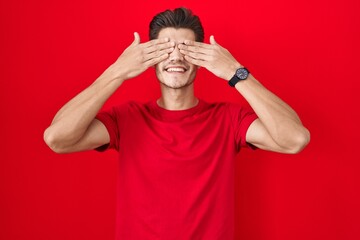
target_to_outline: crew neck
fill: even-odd
[[[167,121],[172,121],[183,120],[189,117],[194,115],[202,109],[205,104],[205,102],[200,99],[199,98],[198,104],[188,109],[178,110],[169,110],[162,107],[158,105],[157,100],[154,100],[148,103],[151,107],[152,111],[156,118],[160,120]]]

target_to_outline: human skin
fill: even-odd
[[[198,67],[204,67],[218,77],[228,81],[233,75],[236,69],[242,66],[231,54],[228,50],[219,45],[213,36],[210,37],[210,44],[195,42],[195,36],[193,30],[185,29],[165,28],[160,31],[158,39],[141,44],[139,34],[134,33],[134,41],[106,71],[90,86],[63,106],[55,116],[53,122],[46,130],[44,134],[44,139],[51,149],[59,153],[66,153],[93,149],[102,145],[107,144],[110,140],[109,135],[104,125],[94,118],[106,101],[121,85],[124,81],[137,76],[153,65],[159,80],[162,94],[157,102],[159,106],[169,110],[181,110],[193,107],[199,102],[195,96],[193,83]],[[303,149],[309,141],[310,137],[309,131],[303,126],[295,111],[287,104],[257,81],[251,74],[248,79],[237,83],[235,87],[240,94],[246,99],[259,117],[250,126],[246,135],[246,141],[251,144],[262,149],[284,153],[297,153]]]
[[[157,101],[159,106],[169,110],[179,110],[188,109],[196,105],[198,101],[194,94],[194,88],[193,83],[195,79],[197,71],[199,67],[185,60],[184,55],[180,53],[179,45],[184,43],[187,38],[195,42],[195,35],[193,31],[189,29],[164,28],[159,33],[158,38],[168,38],[175,43],[174,51],[169,54],[169,58],[155,65],[157,78],[159,79],[162,94],[159,100]]]
[[[140,36],[135,31],[133,43],[127,47],[115,62],[111,65],[88,87],[63,106],[56,114],[51,124],[44,132],[44,140],[53,151],[59,153],[66,153],[90,150],[108,143],[110,139],[107,131],[105,127],[99,120],[95,119],[96,115],[111,95],[121,86],[124,81],[137,76],[150,67],[168,58],[170,53],[174,51],[175,43],[166,38],[160,38],[150,41],[144,43],[140,43]]]
[[[250,74],[247,80],[238,82],[235,86],[236,90],[246,99],[259,118],[253,122],[247,131],[246,137],[246,141],[259,148],[272,151],[284,153],[298,153],[310,142],[310,133],[302,124],[300,119],[294,110],[287,104],[277,96],[268,90]],[[223,47],[216,42],[214,36],[210,36],[210,44],[196,42],[190,39],[184,41],[184,43],[179,45],[180,53],[184,54],[184,59],[193,64],[205,68],[218,77],[223,79],[229,81],[234,74],[237,68],[243,67],[231,54],[228,50]]]

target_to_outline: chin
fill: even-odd
[[[165,87],[173,89],[181,89],[186,88],[193,85],[194,80],[184,82],[175,80],[170,81],[164,80],[166,81],[159,80],[160,84],[164,86]]]
[[[184,89],[190,86],[192,86],[196,75],[196,69],[191,68],[189,65],[181,65],[179,64],[175,66],[175,64],[171,65],[170,64],[165,67],[157,67],[156,72],[157,77],[162,86],[172,89]]]

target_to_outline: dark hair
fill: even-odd
[[[194,31],[195,35],[195,40],[199,42],[203,42],[204,38],[204,30],[198,16],[192,14],[192,11],[186,8],[182,7],[181,8],[177,8],[173,10],[167,10],[158,14],[154,17],[150,23],[149,36],[150,40],[158,38],[159,33],[163,28],[172,27],[177,29],[181,28],[185,28]]]

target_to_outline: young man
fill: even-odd
[[[155,16],[150,25],[150,42],[140,43],[140,37],[136,32],[133,42],[109,68],[90,86],[66,104],[56,115],[51,125],[44,133],[44,139],[51,149],[59,153],[65,153],[95,149],[100,151],[110,148],[119,150],[119,166],[117,228],[117,239],[234,239],[234,159],[241,147],[250,146],[283,153],[298,153],[309,143],[309,132],[302,124],[296,113],[288,105],[266,89],[224,48],[217,43],[212,35],[209,44],[203,43],[204,33],[199,19],[186,9],[180,8],[173,11],[168,10]],[[158,100],[145,103],[131,102],[114,107],[109,111],[99,112],[104,103],[121,85],[124,81],[139,75],[151,66],[155,66],[162,93]],[[193,83],[198,67],[203,67],[226,81],[248,101],[252,109],[228,103],[218,103],[210,104],[198,99],[194,94]]]

